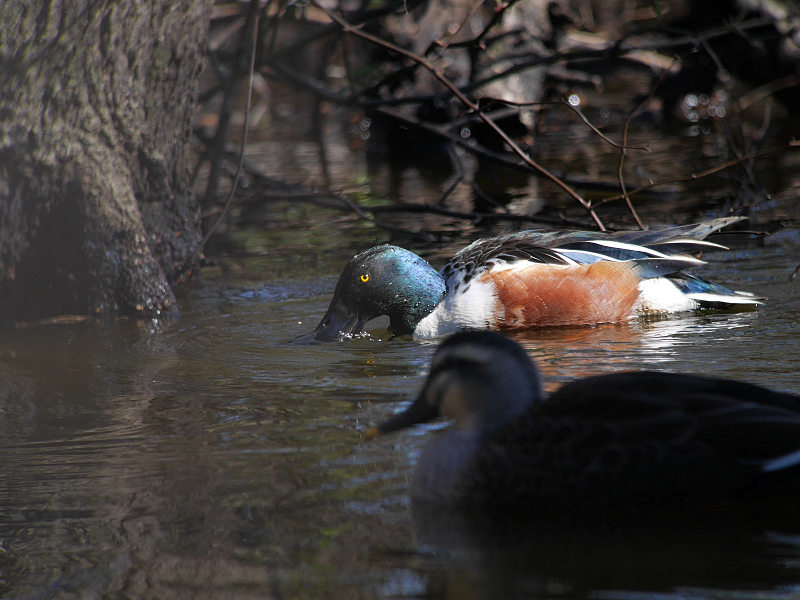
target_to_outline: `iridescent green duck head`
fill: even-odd
[[[342,335],[351,335],[361,332],[366,322],[379,316],[388,315],[390,319],[390,328],[395,335],[412,334],[416,325],[436,307],[445,295],[445,282],[441,275],[427,262],[412,252],[392,245],[380,245],[369,249],[355,256],[346,266],[339,279],[327,312],[312,334],[315,339],[325,341],[336,339]]]

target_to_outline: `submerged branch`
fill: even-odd
[[[571,187],[533,159],[526,153],[488,116],[433,65],[425,59],[411,52],[352,26],[339,16],[312,0],[312,4],[323,11],[345,31],[394,52],[411,60],[426,69],[456,97],[467,107],[471,110],[503,140],[524,162],[550,180],[583,206],[589,214],[597,227],[602,231],[606,229],[590,202],[583,198]]]
[[[437,136],[461,147],[476,156],[493,162],[508,168],[531,174],[539,174],[541,173],[528,164],[515,159],[508,153],[499,152],[491,149],[471,139],[465,139],[452,132],[454,126],[451,122],[443,125],[437,125],[417,119],[409,115],[387,107],[382,107],[374,111],[393,119],[403,124],[417,128],[423,131]],[[618,185],[611,181],[602,181],[595,179],[589,179],[572,174],[568,175],[561,173],[557,177],[573,186],[598,190],[618,190]],[[471,115],[468,122],[466,119],[456,122],[460,125],[464,125],[474,120],[478,115]],[[491,112],[499,118],[505,115],[505,111]]]
[[[690,181],[695,181],[738,165],[746,161],[755,160],[773,154],[788,150],[799,145],[797,142],[789,142],[784,145],[777,146],[753,153],[749,153],[703,171],[666,180],[654,182],[640,186],[628,192],[631,196],[659,186]],[[602,199],[598,203],[600,205],[619,200],[624,199],[624,195],[617,195]]]
[[[195,264],[203,250],[230,208],[238,186],[243,166],[248,135],[250,111],[252,98],[253,82],[258,34],[260,0],[251,0],[247,20],[247,34],[243,39],[247,41],[247,45],[243,49],[249,50],[248,73],[248,85],[244,115],[243,129],[237,166],[231,187],[225,203],[218,216],[201,241],[179,270],[177,279],[180,280]],[[230,114],[223,125],[222,115],[214,145],[212,171],[218,173],[217,177],[221,173],[224,144],[227,139],[227,127],[230,122]],[[208,184],[207,197],[215,196],[218,180],[216,179]],[[220,147],[218,144],[223,130],[225,134]],[[231,92],[225,96],[233,96]]]
[[[364,206],[348,197],[346,193],[327,190],[314,190],[301,185],[295,185],[277,181],[263,173],[247,161],[243,161],[243,168],[252,179],[252,191],[245,197],[234,200],[233,205],[256,204],[266,201],[284,201],[307,202],[326,208],[347,212],[351,212],[361,219],[373,222],[383,228],[390,228],[386,224],[377,222],[375,215],[391,213],[423,213],[455,218],[475,223],[495,221],[539,223],[556,226],[585,227],[585,223],[562,217],[557,218],[538,215],[523,215],[506,212],[496,213],[477,211],[468,212],[452,210],[437,204],[429,204],[399,203],[375,206]],[[203,218],[219,215],[223,209],[215,208],[203,213]],[[231,155],[229,159],[234,162],[238,157]]]
[[[785,149],[780,147],[757,152],[745,150],[733,160],[698,173],[653,182],[630,190],[623,177],[630,150],[650,151],[648,146],[628,146],[628,136],[631,120],[654,96],[667,77],[675,74],[677,65],[689,54],[704,50],[722,69],[723,65],[708,41],[731,33],[731,27],[718,27],[678,38],[649,41],[624,34],[618,40],[577,41],[579,48],[562,52],[545,45],[533,50],[523,44],[513,46],[527,48],[521,52],[509,51],[494,57],[498,70],[480,80],[474,78],[477,55],[505,36],[513,36],[513,42],[524,40],[522,29],[494,32],[502,16],[517,0],[511,0],[498,7],[474,38],[456,42],[453,35],[433,41],[421,55],[365,31],[361,26],[370,20],[390,14],[399,4],[376,11],[353,12],[342,15],[311,0],[312,10],[324,13],[331,23],[318,22],[314,31],[279,49],[274,49],[275,25],[272,29],[273,44],[256,59],[262,73],[310,91],[316,97],[340,105],[362,107],[372,114],[389,117],[401,126],[434,135],[448,143],[451,152],[458,147],[481,159],[526,173],[545,177],[579,203],[600,230],[606,230],[596,210],[608,202],[623,200],[640,229],[645,227],[634,206],[632,197],[637,194],[675,194],[672,190],[665,192],[654,188],[699,179],[739,164]],[[680,47],[684,53],[671,59],[661,54],[658,61],[635,58],[650,67],[652,74],[650,90],[625,116],[620,140],[614,140],[594,125],[581,109],[564,100],[526,103],[501,100],[503,108],[490,110],[482,99],[479,103],[467,94],[479,87],[528,68],[560,62],[617,58],[647,51],[657,51]],[[596,135],[619,152],[615,180],[600,181],[552,171],[533,159],[517,142],[504,120],[513,117],[522,126],[519,107],[565,105]],[[566,220],[510,214],[501,210],[486,213],[453,211],[444,206],[444,201],[457,185],[467,179],[456,156],[453,161],[462,172],[437,201],[420,204],[397,204],[385,206],[362,206],[342,192],[329,191],[323,192],[280,184],[255,172],[242,157],[243,149],[238,157],[225,156],[230,166],[238,161],[237,173],[243,169],[260,182],[244,199],[233,200],[230,194],[224,208],[205,212],[203,217],[216,216],[217,225],[231,205],[275,198],[310,202],[351,213],[378,226],[394,230],[393,226],[379,221],[378,216],[391,213],[426,213],[475,222],[501,220],[581,226]],[[306,41],[317,40],[340,31],[343,52],[347,53],[357,37],[388,51],[396,66],[360,88],[345,55],[349,89],[328,84],[321,66],[313,75],[289,67],[284,61],[292,51],[301,49]],[[453,48],[466,49],[472,61],[467,85],[457,86],[451,76],[445,76],[435,62]],[[405,103],[438,108],[443,101],[455,98],[466,108],[456,118],[450,113],[444,123],[391,108]],[[417,77],[423,68],[444,87],[439,93],[395,94],[398,87]],[[767,19],[756,18],[735,23],[735,29],[740,35],[770,23]],[[576,190],[591,188],[617,194],[595,201],[584,199]],[[796,84],[797,77],[785,77],[760,91],[771,92]],[[488,127],[490,138],[498,137],[503,144],[481,137]],[[473,127],[471,135],[461,137],[460,128]],[[230,193],[238,188],[235,180]],[[276,12],[285,11],[282,3]],[[485,60],[480,67],[486,73]]]
[[[464,86],[463,91],[468,92],[509,76],[536,67],[547,66],[552,64],[565,62],[595,60],[607,60],[611,58],[623,58],[643,52],[661,51],[686,47],[695,47],[703,42],[731,34],[731,27],[721,27],[678,38],[668,39],[646,43],[624,45],[624,39],[607,43],[600,49],[585,48],[564,52],[554,52],[545,55],[527,52],[518,55],[519,61],[482,79],[471,82],[469,86]],[[742,22],[737,25],[737,30],[744,32],[771,24],[768,19],[754,18]]]
[[[620,153],[618,165],[618,179],[621,190],[627,206],[631,214],[636,222],[638,227],[642,230],[646,229],[637,212],[633,204],[627,191],[623,173],[624,161],[627,151],[627,140],[630,118],[626,118],[623,129],[622,145],[620,147]]]

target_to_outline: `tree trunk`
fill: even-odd
[[[47,2],[8,0],[0,10],[0,318],[36,318],[59,314],[119,312],[151,317],[176,306],[172,286],[178,269],[200,241],[199,206],[190,188],[187,148],[199,77],[203,66],[210,2],[159,0],[54,0]]]

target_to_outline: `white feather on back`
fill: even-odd
[[[698,308],[698,303],[684,294],[676,285],[666,278],[658,277],[659,278],[644,279],[639,284],[640,295],[634,307],[633,315],[642,314],[687,311]]]
[[[414,338],[430,338],[442,336],[463,329],[485,329],[493,322],[500,308],[494,285],[490,282],[481,281],[474,277],[467,283],[463,283],[463,273],[454,273],[447,281],[447,294],[431,313],[420,321],[414,331]],[[500,263],[491,269],[501,267],[510,268],[516,265],[505,263]]]

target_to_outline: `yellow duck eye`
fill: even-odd
[[[364,283],[368,282],[370,277],[369,274],[365,274],[367,273],[360,275],[360,281]]]

